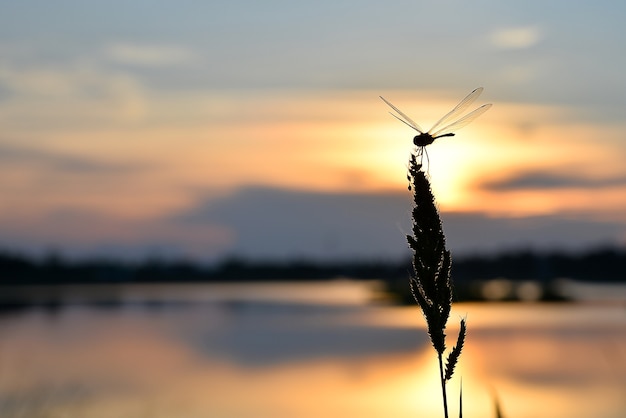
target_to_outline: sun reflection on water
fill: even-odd
[[[81,417],[246,417],[299,418],[358,416],[364,418],[401,417],[442,417],[442,405],[436,354],[428,342],[420,312],[416,307],[323,306],[227,305],[207,303],[181,308],[125,308],[110,310],[67,308],[51,315],[36,310],[0,317],[0,409],[3,417],[35,417],[45,413]],[[492,417],[496,395],[507,417],[617,418],[623,416],[626,367],[626,319],[621,306],[573,305],[486,305],[456,304],[447,331],[452,346],[459,317],[468,317],[468,338],[454,378],[448,384],[450,416],[458,416],[458,398],[462,378],[464,417]]]

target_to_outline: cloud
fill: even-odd
[[[3,166],[12,165],[34,165],[58,172],[69,172],[76,174],[111,172],[117,173],[135,171],[145,168],[135,163],[131,164],[122,163],[106,162],[54,152],[44,150],[19,147],[14,146],[0,145],[0,161]]]
[[[8,90],[21,95],[42,96],[57,96],[66,95],[72,91],[77,77],[68,77],[67,74],[57,71],[39,68],[19,69],[6,67],[0,67],[0,85]]]
[[[191,49],[184,47],[172,45],[143,45],[127,43],[116,43],[108,46],[105,50],[105,55],[110,59],[119,63],[144,67],[158,67],[175,65],[188,63],[194,59],[195,55]]]
[[[542,36],[541,30],[539,28],[532,26],[527,26],[525,27],[516,27],[497,29],[490,34],[490,41],[492,45],[500,49],[523,49],[531,47],[537,44],[541,40]]]
[[[145,117],[149,109],[146,93],[136,77],[129,75],[70,64],[60,67],[31,66],[22,68],[0,65],[0,91],[4,91],[5,98],[0,119],[4,127],[19,126],[50,128],[64,125],[74,127],[86,124],[92,127],[97,123],[106,122],[109,126],[113,121],[126,122],[135,122]]]
[[[480,187],[485,190],[494,191],[535,190],[543,190],[573,188],[591,188],[595,189],[609,187],[622,186],[626,186],[626,176],[620,176],[600,178],[593,178],[568,175],[539,171],[530,171],[517,174],[513,176],[498,180],[482,183]]]
[[[231,241],[230,232],[224,228],[207,223],[203,225],[187,225],[160,219],[136,220],[123,219],[90,210],[59,210],[34,219],[21,218],[0,221],[0,248],[23,252],[40,257],[53,250],[63,256],[75,259],[85,259],[99,257],[133,261],[156,257],[160,259],[174,260],[183,258],[201,261],[214,260],[212,256],[221,254]]]
[[[509,250],[527,249],[544,250],[582,250],[590,247],[609,244],[621,244],[626,234],[626,226],[623,222],[607,220],[596,220],[581,214],[577,217],[566,217],[560,214],[514,218],[498,218],[478,213],[461,213],[444,213],[442,217],[444,229],[446,233],[447,241],[453,252],[461,255],[499,252]]]
[[[234,238],[230,253],[257,258],[291,258],[299,256],[316,259],[366,258],[371,259],[395,259],[408,255],[405,235],[410,232],[410,201],[408,193],[337,194],[283,190],[251,186],[221,200],[210,201],[179,217],[176,221],[201,225],[208,223],[220,225],[232,231]],[[443,223],[449,245],[454,254],[481,253],[522,248],[549,249],[580,249],[595,245],[619,242],[626,234],[626,225],[619,222],[594,220],[581,214],[578,218],[568,218],[558,215],[517,218],[496,218],[477,213],[442,213]]]
[[[317,259],[350,259],[354,258],[395,259],[407,254],[405,234],[409,229],[409,217],[410,203],[409,196],[403,193],[369,194],[339,194],[284,190],[275,188],[249,187],[240,190],[232,196],[219,200],[209,201],[190,212],[177,217],[179,222],[202,225],[207,222],[225,226],[234,232],[236,240],[230,251],[235,254],[258,258],[286,258],[301,257]]]
[[[410,230],[410,197],[408,192],[344,194],[298,191],[261,187],[247,187],[229,196],[205,200],[194,208],[145,220],[122,219],[87,210],[58,211],[36,219],[0,219],[0,247],[41,254],[53,247],[64,255],[79,258],[102,256],[126,259],[143,259],[156,256],[169,259],[184,257],[202,261],[215,261],[227,256],[240,256],[255,259],[287,260],[300,258],[323,261],[358,260],[399,260],[409,256],[405,236]],[[522,249],[547,250],[580,250],[593,246],[621,243],[626,234],[626,225],[617,221],[592,219],[580,213],[577,218],[557,215],[510,218],[498,218],[479,213],[442,213],[442,220],[448,243],[454,257]]]

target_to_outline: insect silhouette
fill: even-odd
[[[466,115],[457,119],[478,97],[482,92],[484,88],[480,87],[474,90],[469,94],[449,112],[436,122],[429,131],[424,131],[420,126],[395,106],[381,96],[379,97],[398,114],[390,113],[390,114],[419,133],[414,137],[413,142],[418,148],[418,155],[422,155],[424,151],[424,147],[433,143],[436,138],[455,136],[454,132],[470,123],[490,108],[493,104],[484,104]]]

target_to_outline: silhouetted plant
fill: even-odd
[[[409,246],[413,252],[413,274],[410,279],[411,291],[425,317],[431,342],[437,353],[438,359],[445,418],[448,418],[446,382],[451,379],[462,350],[466,334],[465,319],[461,320],[456,346],[451,350],[444,364],[443,357],[446,348],[445,331],[452,304],[452,287],[450,279],[451,267],[451,254],[447,248],[441,222],[429,181],[422,168],[421,160],[423,149],[418,148],[417,153],[411,155],[409,163],[409,178],[414,199],[412,235],[407,235]]]

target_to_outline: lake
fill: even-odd
[[[65,304],[5,312],[0,315],[0,416],[4,418],[65,417],[94,418],[261,418],[357,417],[362,418],[443,417],[436,355],[429,342],[419,308],[385,305],[378,282],[341,281],[309,283],[224,284],[198,285],[127,285],[64,289]],[[459,319],[468,318],[468,337],[454,378],[448,384],[451,417],[458,417],[458,398],[462,378],[464,418],[494,417],[494,399],[498,399],[505,418],[622,418],[626,416],[626,301],[608,298],[572,303],[546,304],[455,304],[449,323],[448,346],[454,345]],[[47,290],[30,288],[32,297],[45,297]]]

